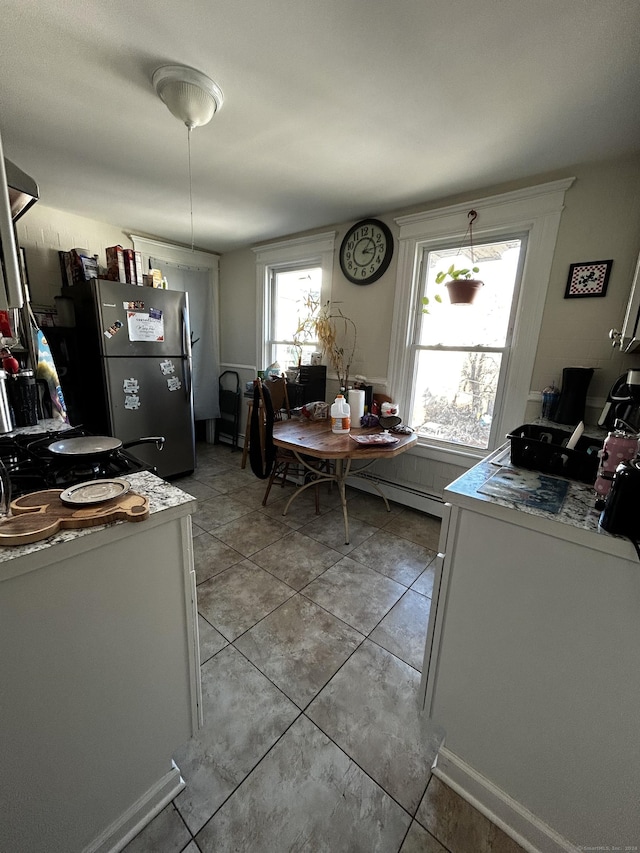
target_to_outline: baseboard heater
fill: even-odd
[[[383,491],[388,500],[407,506],[430,515],[442,518],[444,513],[444,502],[441,495],[429,493],[396,481],[390,481],[374,475],[365,472],[352,476],[347,480],[348,485],[374,495],[378,495],[374,483]]]

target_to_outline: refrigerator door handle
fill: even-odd
[[[188,314],[188,310],[185,304],[182,309],[182,358],[183,382],[185,389],[185,397],[188,401],[191,396],[191,385],[192,379],[191,374],[192,364],[191,341],[191,335]]]

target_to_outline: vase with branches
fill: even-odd
[[[340,388],[347,390],[350,368],[354,357],[357,341],[357,330],[354,322],[344,314],[339,306],[329,300],[323,304],[316,296],[308,294],[304,299],[302,304],[307,313],[299,322],[298,327],[294,335],[294,346],[300,346],[307,341],[318,341],[323,354],[328,360],[330,365],[336,372]]]

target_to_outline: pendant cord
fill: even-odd
[[[193,213],[193,204],[192,181],[191,149],[191,134],[192,128],[187,126],[188,152],[188,162],[189,184],[190,223],[191,239],[191,251],[194,252],[194,236]]]

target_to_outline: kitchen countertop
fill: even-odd
[[[599,527],[600,511],[595,508],[596,495],[593,486],[516,467],[510,463],[510,444],[506,443],[447,486],[444,492],[444,499],[449,503],[499,518],[604,552],[637,562],[638,558],[631,542],[624,537],[610,534]],[[500,495],[486,494],[478,490],[487,488],[487,481],[500,471],[509,478],[514,474],[516,481],[522,474],[530,481],[542,476],[563,490],[566,483],[566,493],[558,510],[554,512],[544,508],[544,501],[534,500],[529,504],[514,490],[512,499],[506,492]],[[542,480],[539,487],[539,493],[545,492]]]
[[[595,509],[595,492],[592,486],[573,481],[568,481],[568,491],[558,512],[551,512],[536,506],[529,505],[518,499],[510,500],[504,497],[484,494],[478,491],[486,482],[502,468],[516,472],[525,470],[512,465],[510,461],[510,445],[506,443],[449,485],[444,492],[462,496],[466,496],[485,503],[504,507],[594,532],[601,532],[606,535],[605,531],[599,531],[598,522],[601,512]],[[561,478],[551,477],[552,480],[561,480]],[[528,474],[536,474],[527,470]]]
[[[23,435],[36,435],[48,432],[62,431],[74,428],[68,423],[62,421],[58,418],[38,420],[38,425],[22,427],[18,427],[8,433],[2,434],[8,437]]]
[[[149,472],[141,472],[127,475],[126,479],[131,485],[133,491],[148,497],[150,505],[150,517],[162,511],[179,507],[187,508],[191,512],[195,511],[196,499],[190,495]],[[0,546],[0,564],[8,562],[52,547],[59,544],[70,542],[114,526],[113,524],[85,528],[64,530],[44,540],[19,546]],[[117,521],[115,525],[127,525],[132,528],[146,523],[145,521],[137,522]],[[42,430],[44,425],[42,421],[38,427],[31,428],[35,431]],[[21,428],[23,434],[25,428]]]

